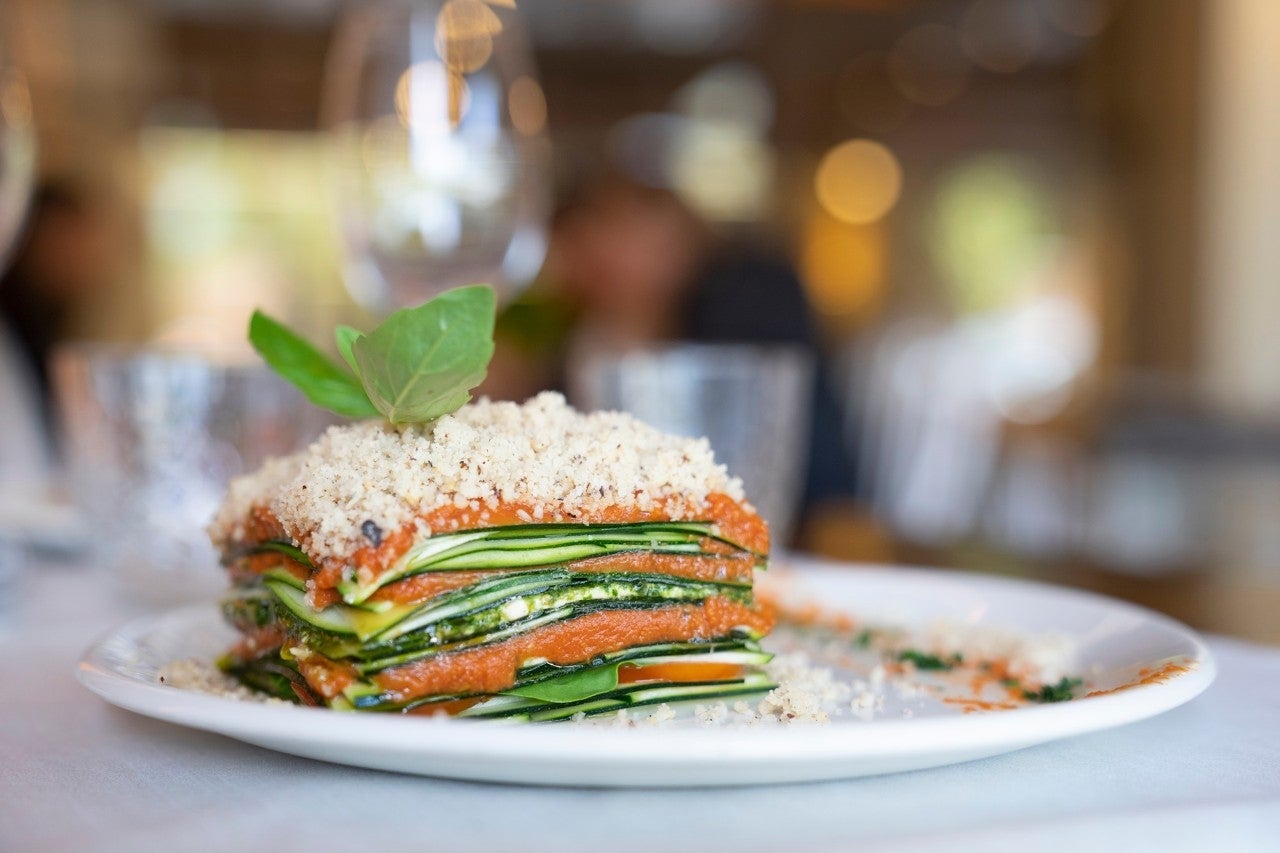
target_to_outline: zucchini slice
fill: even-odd
[[[625,553],[646,553],[720,557],[724,555],[704,549],[704,540],[711,540],[730,545],[739,553],[753,553],[713,532],[713,524],[709,522],[646,522],[590,525],[552,524],[514,525],[430,536],[414,546],[387,571],[367,583],[355,578],[340,583],[338,588],[347,604],[358,604],[389,583],[424,572],[469,570],[533,568],[558,565],[588,558]],[[763,555],[752,554],[763,562]]]
[[[292,616],[309,630],[357,638],[368,654],[456,641],[568,605],[588,609],[611,604],[646,607],[683,602],[700,602],[713,594],[738,599],[750,598],[750,586],[697,580],[651,573],[574,572],[555,570],[505,574],[486,579],[419,604],[396,604],[378,612],[337,603],[317,612],[307,606],[302,588],[279,578],[268,578],[263,582],[282,602]]]

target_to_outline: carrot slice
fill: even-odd
[[[685,662],[642,665],[625,664],[619,667],[618,678],[620,684],[629,684],[648,681],[667,682],[697,682],[730,680],[742,677],[743,667],[735,664]]]

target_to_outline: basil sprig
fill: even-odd
[[[343,416],[361,418],[381,416],[394,424],[425,423],[456,410],[471,399],[469,392],[483,380],[494,349],[493,334],[496,304],[493,290],[485,284],[452,289],[421,305],[394,312],[367,335],[345,325],[335,329],[335,340],[345,365],[332,360],[282,324],[257,310],[250,321],[249,340],[269,366],[296,386],[313,403]]]

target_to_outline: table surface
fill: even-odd
[[[1220,676],[1206,694],[1164,715],[1128,726],[951,767],[840,782],[739,789],[613,790],[538,788],[438,780],[338,766],[280,754],[225,738],[143,718],[108,705],[75,683],[74,665],[90,642],[135,613],[97,573],[69,566],[45,565],[29,569],[0,612],[0,636],[7,650],[0,667],[7,689],[0,738],[0,850],[305,850],[407,849],[559,851],[808,850],[1041,850],[1073,849],[1280,850],[1280,650],[1211,636]]]

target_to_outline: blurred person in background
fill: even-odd
[[[808,466],[802,501],[802,514],[825,501],[850,499],[854,493],[853,455],[846,445],[841,409],[831,389],[818,333],[796,272],[782,255],[720,236],[672,192],[612,176],[577,193],[556,215],[543,281],[499,323],[499,348],[492,392],[516,398],[545,386],[565,386],[565,365],[599,350],[619,351],[669,342],[799,345],[812,354],[816,365]],[[540,340],[531,340],[530,329],[539,330]]]
[[[37,383],[27,353],[6,319],[0,320],[0,509],[10,500],[17,500],[43,490],[46,485],[51,462],[48,434],[41,417],[41,402]]]
[[[45,183],[33,193],[24,233],[17,241],[11,263],[0,282],[0,425],[0,505],[18,506],[45,498],[51,487],[58,448],[49,375],[50,354],[66,337],[70,320],[102,282],[112,256],[110,230],[99,207],[82,190],[70,184]]]
[[[15,367],[32,379],[42,431],[46,437],[53,435],[53,418],[48,361],[54,349],[67,335],[69,321],[75,310],[99,285],[109,252],[109,237],[97,208],[84,192],[70,184],[51,182],[38,187],[33,196],[25,234],[19,240],[12,262],[0,283],[0,311],[21,363]]]

